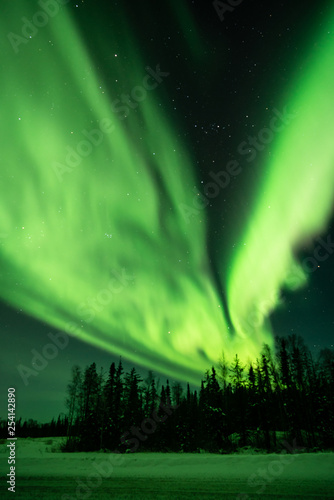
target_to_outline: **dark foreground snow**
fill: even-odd
[[[82,453],[64,454],[57,451],[57,438],[51,440],[46,439],[18,439],[16,447],[16,481],[15,494],[8,492],[5,475],[9,472],[7,457],[6,443],[1,445],[0,466],[1,479],[0,490],[0,498],[53,500],[118,499],[149,499],[226,499],[247,500],[259,498],[264,500],[271,499],[334,499],[334,453],[300,454],[235,454],[231,455],[140,453],[125,455],[119,455],[104,453]]]

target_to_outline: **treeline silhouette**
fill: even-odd
[[[59,415],[57,419],[52,419],[51,422],[45,423],[40,423],[36,420],[32,419],[23,420],[22,418],[17,419],[15,423],[15,436],[22,438],[32,437],[30,438],[41,437],[57,437],[66,436],[68,428],[68,419],[66,415]],[[0,438],[7,438],[8,434],[8,424],[7,420],[0,420]]]
[[[190,390],[189,383],[185,390],[180,383],[160,385],[151,371],[144,382],[134,368],[124,375],[121,359],[117,367],[112,363],[107,377],[97,371],[95,362],[82,371],[79,366],[73,367],[72,379],[68,386],[66,404],[68,409],[66,442],[63,451],[90,451],[99,450],[125,452],[143,451],[208,452],[228,453],[238,448],[248,446],[269,451],[277,451],[282,448],[282,442],[296,443],[307,451],[334,449],[334,352],[331,348],[322,350],[317,361],[313,360],[311,353],[300,337],[291,336],[287,338],[277,338],[274,354],[266,344],[255,364],[243,366],[237,354],[232,363],[227,363],[223,355],[217,367],[206,372],[199,392]]]

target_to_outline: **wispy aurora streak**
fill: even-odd
[[[296,244],[323,227],[332,196],[333,160],[332,129],[329,111],[333,85],[329,60],[333,51],[333,42],[328,42],[317,56],[297,100],[291,99],[301,112],[276,145],[277,156],[264,180],[264,194],[252,216],[252,227],[240,241],[247,243],[234,262],[228,285],[228,302],[236,333],[230,335],[207,254],[205,214],[189,225],[180,210],[181,203],[191,206],[195,181],[191,159],[180,143],[172,123],[162,113],[158,105],[160,88],[152,90],[124,121],[111,110],[111,103],[123,92],[141,84],[145,73],[146,61],[138,56],[138,48],[131,39],[131,29],[124,24],[122,37],[118,42],[122,49],[109,70],[117,76],[126,73],[125,87],[101,90],[101,80],[74,24],[65,8],[14,54],[7,39],[1,51],[7,78],[2,81],[3,110],[7,119],[1,123],[1,138],[9,137],[2,146],[2,157],[5,161],[2,177],[1,216],[1,233],[8,234],[1,244],[2,279],[0,285],[1,297],[32,315],[87,342],[146,366],[195,383],[211,363],[216,362],[222,351],[229,357],[237,352],[245,359],[256,356],[263,342],[271,343],[270,327],[262,323],[251,336],[245,326],[257,305],[280,289],[292,264],[292,250]],[[85,140],[82,130],[96,130],[104,117],[113,123],[113,132],[103,135],[103,141],[59,182],[54,170],[54,161],[64,164],[68,146],[75,149],[80,141]],[[4,32],[11,30],[20,34],[23,15],[30,19],[37,10],[22,1],[15,4],[0,21]],[[106,289],[115,269],[135,277],[104,305],[95,301],[102,290]],[[124,69],[121,52],[127,50],[132,57]],[[171,71],[159,61],[162,71]],[[69,330],[69,321],[79,326]],[[306,169],[311,161],[315,169]]]
[[[232,264],[228,282],[228,303],[231,316],[234,325],[241,335],[257,335],[262,339],[262,331],[268,316],[280,303],[280,290],[285,287],[293,290],[306,283],[307,274],[295,256],[296,250],[316,235],[325,230],[332,208],[334,189],[334,143],[333,139],[334,125],[332,104],[333,100],[334,78],[333,66],[334,38],[333,34],[334,14],[332,14],[329,24],[313,46],[308,68],[304,71],[302,80],[295,85],[288,106],[289,112],[296,112],[296,116],[285,130],[279,133],[272,152],[272,161],[266,165],[262,183],[258,188],[255,208],[249,220],[246,230],[240,240],[242,244]]]

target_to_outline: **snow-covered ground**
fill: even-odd
[[[64,454],[59,452],[60,438],[48,438],[32,439],[28,438],[16,440],[16,483],[15,494],[7,491],[6,476],[9,472],[7,443],[1,444],[0,467],[1,480],[0,489],[0,498],[33,499],[83,500],[88,499],[139,499],[225,499],[248,500],[257,498],[266,499],[334,499],[334,453],[298,454],[244,454],[222,455],[209,454],[141,453],[122,455],[103,453],[82,453]]]

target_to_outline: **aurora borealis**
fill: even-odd
[[[178,366],[187,367],[190,374],[205,366],[224,345],[222,339],[227,330],[217,294],[212,284],[205,248],[205,227],[189,228],[186,219],[178,208],[180,203],[191,204],[193,193],[186,188],[194,182],[190,161],[173,134],[172,127],[158,111],[153,94],[144,99],[143,91],[138,91],[138,112],[118,115],[112,112],[113,98],[99,92],[99,83],[94,73],[89,71],[90,62],[69,15],[64,12],[54,19],[52,36],[65,74],[60,74],[59,64],[44,72],[53,51],[47,41],[51,34],[46,30],[37,35],[45,39],[46,48],[40,56],[32,59],[30,67],[31,78],[25,84],[31,97],[30,107],[26,107],[27,92],[11,102],[18,115],[11,132],[23,140],[21,154],[28,164],[23,172],[17,152],[11,148],[6,155],[10,165],[17,165],[19,173],[11,178],[20,194],[21,204],[3,220],[3,229],[8,235],[2,253],[14,270],[9,282],[3,280],[0,291],[6,299],[33,315],[86,341],[156,369],[166,364],[166,371],[179,376]],[[128,77],[130,82],[141,83],[145,77],[144,65],[139,59]],[[132,280],[109,285],[113,270],[133,276]],[[46,127],[43,118],[43,108],[54,105],[54,120]],[[103,135],[98,124],[102,119],[108,121],[110,131]],[[91,148],[80,147],[89,134],[95,134]],[[49,89],[41,103],[39,92],[44,87]],[[13,278],[23,284],[20,288],[11,286]],[[72,102],[76,102],[74,110],[69,117],[68,108]],[[82,74],[86,80],[85,91],[81,90]],[[27,58],[27,54],[21,49],[17,57]],[[66,87],[62,84],[65,75],[68,80]],[[142,137],[141,142],[133,144],[134,139]],[[9,178],[9,192],[14,189]],[[200,355],[198,350],[205,352],[207,357]],[[71,67],[70,60],[79,62]]]
[[[334,83],[334,73],[332,69],[331,60],[334,49],[334,40],[328,41],[328,29],[325,34],[320,40],[305,69],[304,79],[293,87],[288,109],[295,112],[284,111],[285,128],[275,140],[271,159],[258,189],[257,202],[243,238],[244,245],[239,252],[232,266],[232,271],[229,280],[229,304],[234,325],[240,325],[237,330],[243,331],[243,326],[249,317],[254,319],[250,321],[250,330],[261,332],[267,316],[279,303],[280,290],[285,287],[295,289],[304,284],[307,279],[307,272],[295,257],[295,250],[305,242],[325,230],[333,205],[334,167],[333,127],[323,125],[332,123],[332,109],[328,104],[332,98]],[[271,140],[275,132],[267,128],[266,140]],[[322,248],[322,257],[329,249]],[[331,20],[333,25],[334,15]]]
[[[49,12],[40,4],[20,2],[8,6],[1,21],[3,32],[17,34],[24,39],[11,35],[2,41],[2,64],[7,74],[2,82],[3,112],[7,117],[1,124],[1,138],[10,137],[2,144],[1,223],[1,269],[0,294],[3,301],[50,325],[94,346],[170,376],[196,383],[208,367],[216,363],[223,350],[228,358],[238,352],[244,361],[257,357],[263,341],[272,345],[273,335],[269,316],[280,305],[282,289],[296,289],[309,279],[297,256],[298,249],[326,230],[333,204],[334,157],[332,109],[334,75],[332,68],[334,12],[317,34],[310,34],[304,45],[302,77],[295,77],[272,107],[289,120],[278,119],[281,129],[266,135],[261,125],[253,133],[270,143],[271,151],[259,165],[259,181],[250,187],[252,201],[234,232],[217,245],[214,263],[208,251],[210,234],[210,191],[205,199],[199,194],[200,177],[191,145],[178,134],[181,124],[169,112],[168,81],[178,82],[180,76],[163,55],[155,60],[132,25],[134,15],[118,7],[117,31],[96,49],[105,66],[101,68],[92,55],[92,49],[75,22],[74,9],[60,2],[46,16],[33,18],[42,25],[34,30],[28,22],[38,11]],[[184,40],[192,64],[201,65],[205,47],[190,9],[171,1],[176,26],[189,33]],[[245,178],[249,156],[239,156],[231,159],[229,181],[214,197],[220,198]],[[232,241],[236,241],[233,251],[224,250]],[[227,163],[218,170],[227,170]]]

